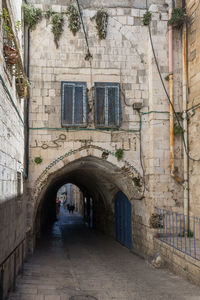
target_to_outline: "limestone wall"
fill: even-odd
[[[57,165],[60,164],[60,169],[72,160],[65,160],[64,155],[72,150],[76,151],[82,147],[86,148],[84,156],[88,146],[98,147],[115,153],[116,149],[122,148],[124,152],[123,162],[119,163],[119,168],[124,168],[124,161],[129,162],[139,173],[142,178],[143,172],[140,160],[140,126],[138,112],[131,107],[133,103],[142,103],[142,152],[141,156],[144,164],[146,184],[145,198],[141,201],[134,200],[135,195],[130,196],[133,207],[134,218],[133,231],[135,241],[141,241],[146,252],[153,247],[152,236],[147,234],[149,230],[149,219],[154,210],[154,206],[173,208],[182,211],[183,195],[183,187],[175,182],[170,176],[169,165],[169,104],[157,71],[149,38],[148,27],[143,25],[142,20],[145,11],[144,3],[138,2],[123,1],[114,5],[112,1],[106,1],[106,5],[109,16],[107,36],[106,40],[99,41],[95,24],[91,19],[95,14],[99,6],[96,2],[87,1],[83,6],[83,18],[85,25],[92,58],[91,63],[85,60],[87,49],[82,30],[74,37],[67,27],[67,20],[65,15],[65,26],[57,50],[54,42],[50,22],[44,18],[31,33],[31,47],[30,73],[31,87],[30,114],[30,171],[29,186],[32,192],[32,196],[29,200],[31,206],[36,199],[34,195],[40,174],[46,174],[51,167],[51,178],[56,175]],[[100,131],[95,129],[94,122],[94,96],[92,90],[95,82],[114,82],[119,83],[125,96],[125,101],[121,94],[123,120],[119,131]],[[87,83],[89,108],[88,126],[86,130],[69,129],[61,128],[61,81],[83,81]],[[162,77],[168,76],[168,64],[167,11],[164,1],[155,1],[158,5],[151,6],[152,14],[151,30],[152,38]],[[175,83],[174,90],[176,97],[176,109],[181,111],[181,91],[180,78],[181,74],[180,55],[180,39],[174,36]],[[33,1],[44,11],[50,8],[59,12],[65,12],[67,7],[63,2],[50,2],[43,4]],[[175,163],[180,176],[183,176],[180,161],[182,150],[179,137],[175,140],[176,150],[176,159]],[[114,212],[113,199],[106,194],[107,199]],[[109,156],[109,161],[118,166],[117,159]],[[42,162],[37,165],[34,161],[35,157],[41,157]],[[81,158],[82,153],[78,151],[74,158]],[[169,84],[165,82],[167,89]],[[126,173],[128,177],[129,168]],[[102,157],[98,153],[97,157]]]
[[[12,76],[7,64],[6,64],[3,52],[3,45],[2,22],[1,23],[0,46],[0,73],[1,77],[0,84],[0,264],[6,259],[25,237],[25,213],[26,209],[25,204],[22,198],[24,191],[23,185],[24,179],[24,126],[23,122],[24,106],[24,101],[19,99],[16,93],[15,82],[14,76]],[[18,250],[11,255],[8,261],[5,262],[4,269],[4,280],[2,277],[4,289],[4,296],[12,285],[14,276],[14,255],[16,255],[16,273],[18,273],[22,263],[22,244]],[[19,20],[21,20],[21,0],[14,1],[9,1],[9,3],[7,8],[14,25]],[[15,34],[19,45],[22,45],[22,33]],[[22,120],[20,120],[19,115],[21,116]],[[0,10],[3,8],[0,5]]]
[[[188,28],[188,85],[189,83],[188,92],[188,107],[189,111],[188,114],[189,146],[189,151],[192,158],[198,159],[200,158],[199,151],[199,136],[200,132],[199,128],[200,108],[199,110],[200,96],[200,90],[199,86],[200,82],[199,78],[200,70],[200,64],[199,66],[200,58],[199,52],[200,50],[200,45],[198,36],[200,32],[200,23],[199,18],[200,14],[200,10],[198,1],[187,1],[187,11],[189,19]],[[199,162],[195,162],[189,159],[189,176],[190,204],[189,206],[191,215],[200,216],[199,193],[198,184],[200,179]]]

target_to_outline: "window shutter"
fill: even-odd
[[[120,95],[119,84],[117,83],[95,83],[95,122],[97,127],[106,127],[115,128],[120,126],[121,118],[121,110]]]
[[[96,124],[99,125],[104,125],[105,123],[105,88],[103,87],[96,87],[95,93],[96,92],[95,98],[96,98],[95,108]]]
[[[86,126],[87,124],[87,108],[88,104],[87,102],[86,87],[86,83],[82,82],[62,82],[62,126]]]
[[[117,88],[113,87],[108,87],[108,125],[113,126],[117,125],[117,121],[118,107],[118,105]]]
[[[72,124],[73,122],[73,86],[68,85],[64,85],[63,100],[63,123],[66,124]]]
[[[77,124],[83,124],[83,87],[81,87],[77,86],[76,88],[75,86],[75,90],[74,105],[74,123]]]

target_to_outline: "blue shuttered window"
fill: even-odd
[[[62,116],[62,126],[76,126],[83,127],[87,126],[87,108],[88,106],[86,88],[86,83],[84,82],[62,82],[61,86]]]
[[[115,128],[120,126],[121,120],[121,112],[120,93],[120,89],[119,84],[115,83],[95,83],[95,123],[96,127],[102,127]]]

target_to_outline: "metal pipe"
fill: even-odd
[[[171,102],[170,105],[170,172],[173,177],[174,175],[174,113],[173,109],[174,101],[173,80],[173,29],[172,25],[169,25],[169,30],[168,34],[169,40],[169,97]],[[172,9],[173,5],[172,1],[170,1],[169,6],[169,19],[171,19],[172,13]]]
[[[187,114],[187,96],[188,88],[187,67],[187,25],[184,23],[182,31],[182,53],[183,57],[182,61],[183,67],[182,65],[183,71],[183,80],[182,78],[183,84],[183,123],[184,137],[187,150],[188,148],[188,135]],[[188,156],[186,152],[186,149],[184,147],[184,213],[186,217],[186,225],[185,223],[186,228],[186,232],[189,230],[188,226],[189,206],[189,199],[188,178],[188,170],[189,164]]]

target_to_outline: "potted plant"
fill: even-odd
[[[19,77],[17,78],[16,79],[16,90],[20,98],[25,98],[27,97],[28,89],[28,84],[23,77]]]
[[[17,59],[19,56],[18,51],[12,47],[7,44],[4,44],[4,53],[7,60],[10,64],[15,64]]]

